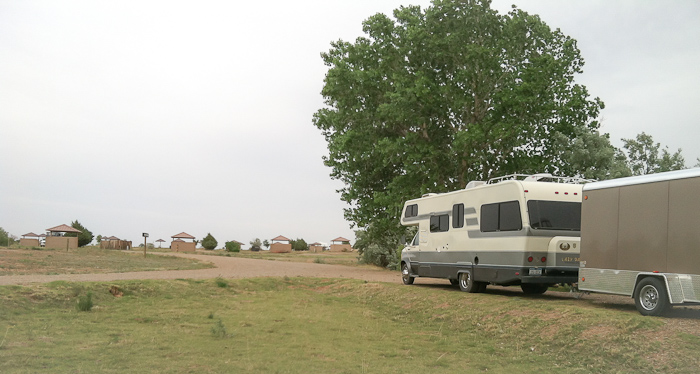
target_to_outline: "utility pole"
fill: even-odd
[[[147,240],[147,239],[149,235],[148,233],[144,233],[142,234],[144,238],[144,257],[146,257]]]

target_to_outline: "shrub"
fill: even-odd
[[[299,239],[299,238],[295,240],[291,240],[290,242],[292,246],[292,250],[297,251],[305,251],[309,249],[309,247],[307,243],[306,243],[304,239]]]
[[[397,248],[382,247],[373,243],[360,251],[360,263],[372,264],[394,270],[398,269],[400,263],[401,247]]]
[[[85,296],[81,296],[78,298],[77,307],[78,311],[91,311],[92,307],[93,307],[92,294],[93,293],[89,292]]]
[[[215,281],[218,287],[223,288],[224,288],[228,287],[228,283],[222,278],[218,277]]]
[[[211,328],[211,332],[214,337],[224,338],[228,336],[226,329],[226,328],[220,318],[215,325]]]
[[[209,233],[207,235],[201,242],[202,247],[208,250],[212,250],[215,249],[218,243],[214,237]]]
[[[76,220],[71,223],[71,227],[81,231],[81,234],[76,233],[67,233],[63,236],[70,237],[78,237],[78,246],[81,247],[85,246],[91,243],[94,237],[91,231],[90,231],[82,225]]]
[[[241,247],[240,243],[233,241],[229,241],[225,243],[225,247],[226,251],[231,252],[240,252],[241,248]]]

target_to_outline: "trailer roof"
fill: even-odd
[[[700,168],[692,168],[694,169],[689,169],[652,174],[615,179],[585,184],[583,188],[584,192],[586,191],[618,187],[643,184],[689,178],[700,177]]]

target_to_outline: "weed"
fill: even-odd
[[[228,282],[226,281],[222,278],[218,277],[215,281],[218,287],[223,288],[229,287],[228,286]]]
[[[214,317],[214,313],[212,312],[210,312],[207,318],[209,319],[213,319]]]
[[[322,258],[318,257],[314,259],[314,263],[323,264],[325,264],[325,262]]]
[[[91,311],[92,307],[93,307],[92,294],[93,293],[89,292],[84,296],[80,296],[77,303],[77,307],[78,311]]]
[[[226,328],[221,319],[220,318],[217,322],[211,329],[212,336],[220,338],[225,338],[228,336]]]

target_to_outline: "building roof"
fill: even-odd
[[[338,237],[338,238],[331,240],[335,242],[336,241],[345,242],[349,242],[350,240],[343,237]]]
[[[46,229],[46,231],[53,232],[63,232],[78,233],[82,233],[82,231],[76,229],[70,226],[63,224],[52,228]]]
[[[24,237],[38,237],[40,236],[32,232],[22,235]]]
[[[164,242],[166,241],[162,239],[158,239],[158,240],[155,241],[157,242]]]
[[[195,237],[188,234],[184,232],[181,233],[170,237],[173,238],[190,239],[195,239]]]
[[[308,245],[313,246],[322,246],[323,244],[319,242],[315,242],[311,244]]]
[[[102,240],[120,240],[120,239],[114,236],[109,236],[111,237],[102,238]]]
[[[274,238],[270,240],[274,241],[291,241],[291,240],[281,235],[280,235]]]
[[[173,240],[173,242],[184,242],[184,240],[180,239],[177,239]]]

